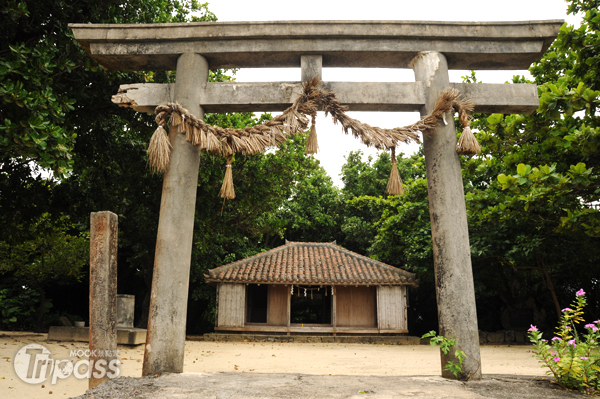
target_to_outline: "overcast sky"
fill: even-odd
[[[505,0],[499,1],[477,0],[377,0],[359,1],[351,0],[341,1],[319,0],[285,1],[265,0],[208,0],[210,10],[217,15],[219,21],[325,20],[379,20],[466,21],[515,21],[564,19],[571,24],[578,24],[579,18],[566,15],[567,2],[563,0]],[[317,128],[320,151],[316,156],[332,178],[336,185],[341,186],[339,175],[346,156],[351,150],[361,150],[366,154],[376,155],[377,151],[366,147],[353,137],[344,135],[340,127],[335,125],[320,112],[317,121]],[[414,81],[413,70],[401,69],[391,69],[323,68],[323,81],[359,81],[404,82]],[[239,70],[237,80],[242,82],[261,81],[300,81],[300,68],[248,68]],[[420,118],[418,113],[364,112],[350,112],[351,116],[374,126],[390,128],[411,124]],[[516,74],[529,76],[527,71],[481,71],[477,72],[478,78],[487,83],[503,83]],[[459,82],[468,71],[450,70],[450,81]],[[419,148],[415,145],[399,147],[398,152],[412,153]]]

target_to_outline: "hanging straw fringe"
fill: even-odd
[[[318,110],[324,110],[326,115],[331,115],[335,124],[339,123],[346,134],[351,133],[366,145],[380,149],[393,149],[400,143],[420,142],[418,132],[427,135],[432,134],[443,119],[445,113],[457,110],[463,126],[470,127],[470,114],[473,110],[473,103],[469,100],[461,98],[458,90],[449,87],[437,98],[433,112],[411,125],[389,129],[374,127],[345,115],[348,107],[342,105],[336,98],[334,93],[324,91],[318,87],[321,83],[317,77],[303,85],[303,92],[296,99],[293,104],[280,115],[260,125],[240,129],[224,128],[209,125],[196,117],[178,103],[169,103],[155,107],[156,121],[164,135],[155,133],[152,138],[148,152],[150,167],[157,172],[165,171],[169,161],[170,143],[162,127],[170,116],[170,124],[186,135],[186,139],[203,150],[228,157],[228,166],[221,193],[223,198],[234,198],[230,159],[231,155],[237,152],[248,154],[264,153],[268,147],[276,146],[284,142],[294,135],[305,131],[309,123],[308,115],[312,117],[312,123],[306,149],[306,153],[315,153],[319,150],[314,119]],[[479,152],[479,145],[466,127],[458,147],[459,153],[464,147],[468,150]],[[402,193],[402,186],[398,172],[393,167],[388,188],[389,193]]]
[[[223,183],[220,192],[220,197],[228,199],[235,199],[235,194],[232,175],[232,167],[233,155],[229,155],[227,159],[226,171]]]
[[[474,155],[481,152],[480,146],[470,128],[471,122],[471,114],[474,109],[474,103],[470,100],[459,99],[459,101],[455,102],[454,107],[459,112],[459,119],[464,128],[457,144],[457,152],[462,155]]]
[[[169,163],[171,150],[172,146],[169,140],[168,135],[163,126],[159,126],[152,136],[150,142],[147,152],[148,162],[153,173],[164,173]]]
[[[306,147],[306,154],[314,154],[318,153],[318,149],[319,150],[317,137],[315,121],[315,117],[313,114],[312,118],[312,122],[308,139]]]
[[[481,149],[479,144],[476,138],[472,132],[469,126],[465,126],[457,144],[457,152],[462,155],[475,155],[480,153]]]
[[[391,195],[400,195],[404,193],[404,189],[403,188],[401,179],[398,171],[395,152],[395,148],[393,146],[391,149],[392,166],[389,180],[387,185],[386,192]]]

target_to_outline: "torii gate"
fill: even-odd
[[[416,80],[412,83],[323,82],[323,88],[336,94],[338,99],[353,111],[420,111],[421,115],[430,114],[438,95],[450,85],[474,101],[476,113],[532,113],[539,105],[536,85],[478,84],[449,83],[448,69],[526,69],[541,57],[558,33],[562,20],[545,21],[501,22],[339,21],[218,22],[200,23],[103,25],[71,24],[75,37],[94,59],[108,70],[177,70],[175,88],[165,84],[134,84],[123,86],[112,101],[140,112],[153,112],[157,105],[176,100],[200,119],[207,112],[280,111],[290,106],[298,94],[299,82],[239,83],[207,83],[209,69],[257,67],[301,67],[301,81],[321,76],[322,67],[413,68]],[[187,301],[200,151],[172,126],[168,134],[173,146],[170,164],[164,175],[143,375],[183,371]],[[447,118],[447,125],[440,125],[430,137],[424,137],[424,145],[431,221],[440,335],[457,339],[457,346],[467,354],[462,378],[481,379],[479,340],[464,193],[459,158],[456,152],[456,132],[453,118]],[[442,367],[455,356],[452,352],[442,356]],[[443,377],[454,378],[450,373],[442,370]]]

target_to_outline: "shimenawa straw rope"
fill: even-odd
[[[279,145],[295,134],[305,131],[308,126],[310,116],[312,121],[311,130],[307,146],[307,153],[316,153],[318,149],[315,120],[317,110],[324,110],[326,115],[331,115],[335,124],[340,123],[345,134],[351,133],[366,145],[381,149],[393,149],[400,143],[420,142],[418,133],[432,134],[445,113],[456,109],[465,128],[460,140],[467,143],[464,147],[459,146],[459,152],[464,151],[463,147],[473,149],[475,138],[470,136],[470,113],[473,109],[472,101],[461,98],[458,89],[447,88],[437,99],[433,112],[411,125],[389,129],[374,127],[346,115],[347,107],[342,105],[336,98],[334,93],[327,92],[319,88],[320,80],[315,78],[304,84],[302,94],[280,115],[260,125],[239,129],[223,128],[210,125],[199,119],[177,103],[169,103],[157,106],[155,110],[158,127],[151,139],[148,151],[148,160],[153,171],[160,173],[165,172],[169,162],[171,146],[164,126],[168,117],[172,126],[177,126],[177,131],[185,134],[188,141],[206,151],[228,157],[227,169],[221,193],[222,198],[234,198],[233,182],[229,157],[238,152],[246,154],[264,153],[267,148]]]

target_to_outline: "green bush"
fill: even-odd
[[[35,316],[40,300],[39,295],[36,291],[16,285],[12,287],[0,287],[0,330],[25,330],[33,328],[35,324]]]
[[[582,288],[576,294],[576,301],[568,308],[563,309],[556,335],[549,341],[542,338],[542,333],[533,324],[529,330],[529,337],[534,346],[535,355],[543,366],[549,369],[546,373],[554,375],[557,384],[566,389],[572,389],[581,391],[591,395],[596,395],[600,393],[600,347],[599,343],[600,337],[600,319],[584,326],[584,332],[578,334],[575,324],[584,323],[583,314],[583,309],[586,305],[585,293]]]
[[[452,338],[447,338],[438,334],[433,330],[428,333],[424,334],[421,338],[430,338],[430,346],[439,346],[443,353],[446,355],[456,346],[456,339]],[[463,373],[463,367],[464,359],[466,355],[465,352],[459,349],[455,349],[454,355],[458,360],[458,362],[448,361],[446,365],[444,365],[444,370],[449,371],[456,377]]]

